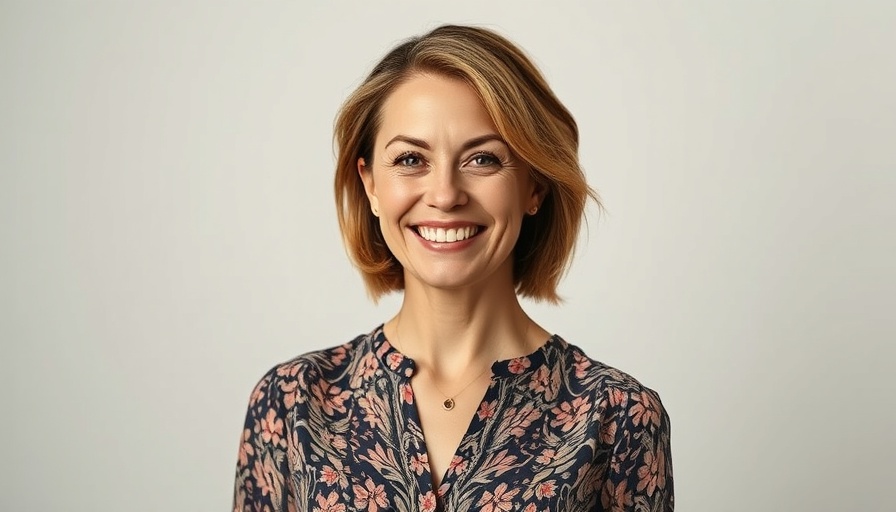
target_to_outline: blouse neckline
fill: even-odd
[[[498,378],[512,377],[532,372],[536,370],[547,362],[551,353],[556,354],[557,351],[551,349],[557,346],[561,346],[564,342],[558,335],[553,334],[537,349],[530,354],[509,359],[495,361],[491,368],[493,377]],[[415,362],[409,357],[398,351],[387,339],[384,332],[384,324],[382,324],[370,334],[373,351],[385,368],[403,377],[408,378],[412,377],[416,368]]]

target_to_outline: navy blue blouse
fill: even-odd
[[[555,335],[531,355],[493,363],[491,383],[438,488],[434,489],[410,378],[414,373],[414,362],[393,348],[380,328],[338,347],[306,354],[275,367],[261,379],[251,396],[240,448],[235,481],[234,511],[307,511],[311,512],[446,511],[672,511],[674,505],[668,417],[657,394],[626,374],[588,358],[581,350]]]

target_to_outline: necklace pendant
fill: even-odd
[[[455,402],[452,398],[448,398],[443,401],[442,406],[442,407],[445,411],[449,411],[453,410],[455,406]]]

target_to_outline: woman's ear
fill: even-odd
[[[533,186],[527,211],[531,212],[536,211],[540,208],[549,192],[549,187],[541,179],[533,178]]]
[[[364,187],[370,204],[371,210],[375,216],[379,216],[378,205],[378,199],[376,196],[375,187],[372,169],[367,166],[364,158],[359,158],[357,162],[357,170]]]

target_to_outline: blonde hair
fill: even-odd
[[[547,193],[536,215],[525,217],[513,254],[514,281],[518,295],[558,303],[557,286],[571,259],[587,199],[592,198],[600,205],[598,195],[588,186],[578,160],[578,129],[574,118],[552,92],[542,75],[524,53],[507,39],[489,30],[477,27],[445,25],[398,45],[383,58],[359,87],[347,98],[336,118],[334,140],[337,150],[335,189],[338,218],[347,251],[362,274],[369,294],[375,301],[384,294],[404,288],[403,268],[389,250],[381,234],[377,218],[373,216],[356,167],[359,157],[372,162],[374,140],[379,127],[381,106],[394,89],[415,73],[429,72],[463,80],[476,90],[499,133],[514,153],[528,164],[533,178]]]

